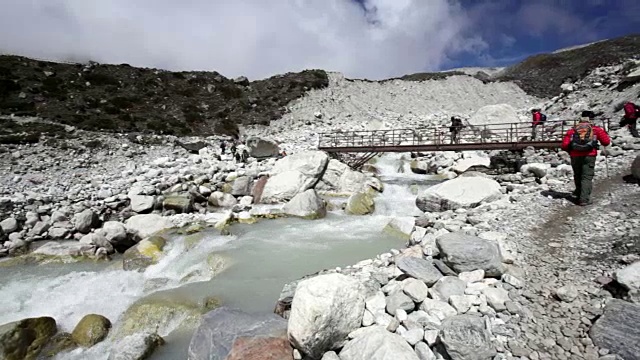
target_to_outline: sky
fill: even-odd
[[[228,77],[246,76],[253,80],[288,72],[315,68],[341,72],[352,78],[382,79],[418,72],[437,71],[466,66],[503,66],[518,62],[531,55],[556,49],[640,32],[640,0],[244,0],[0,0],[0,53],[21,55],[53,60],[92,61],[176,70],[215,70]]]

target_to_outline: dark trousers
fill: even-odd
[[[459,130],[454,130],[452,131],[451,132],[451,144],[459,144]]]
[[[574,181],[576,189],[574,195],[577,197],[579,202],[589,202],[592,190],[592,183],[595,172],[596,156],[580,156],[578,157],[571,157],[571,164],[573,171]]]
[[[637,129],[637,119],[632,119],[628,120],[628,127],[629,131],[633,137],[637,138],[640,137],[640,136]]]

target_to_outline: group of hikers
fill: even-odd
[[[246,146],[240,139],[236,138],[230,139],[231,145],[229,149],[230,153],[234,158],[238,162],[246,162],[249,157],[249,153]],[[220,156],[225,155],[227,148],[227,142],[224,140],[220,140]]]
[[[575,125],[566,132],[562,140],[561,149],[568,152],[571,158],[571,164],[573,171],[575,189],[572,194],[577,205],[584,206],[591,204],[592,181],[595,173],[596,156],[600,145],[609,146],[611,142],[610,137],[604,129],[594,124],[595,113],[591,111],[583,111],[580,118]],[[625,102],[623,106],[624,114],[619,127],[627,127],[632,136],[638,138],[637,121],[640,116],[640,106],[630,102]],[[547,116],[537,108],[531,109],[532,117],[532,126],[531,141],[536,138],[538,127],[546,122]],[[450,129],[451,135],[451,144],[458,144],[461,130],[464,126],[461,118],[457,116],[452,116]],[[603,152],[604,156],[608,156],[608,152]]]

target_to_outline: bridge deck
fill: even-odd
[[[318,149],[332,153],[370,153],[393,152],[422,152],[445,151],[484,150],[521,150],[528,147],[552,149],[559,148],[564,134],[574,125],[574,121],[548,121],[537,126],[535,139],[532,139],[532,129],[530,123],[489,124],[475,127],[465,127],[460,131],[457,141],[453,141],[449,127],[436,127],[424,128],[342,132],[324,133],[320,134]],[[608,129],[608,120],[602,120],[595,124]]]

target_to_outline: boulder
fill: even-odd
[[[640,290],[640,261],[638,261],[622,269],[615,271],[614,276],[615,280],[623,286],[628,290]]]
[[[144,213],[152,211],[154,207],[155,203],[155,196],[137,195],[130,195],[130,204],[132,212],[140,213]]]
[[[473,208],[478,206],[483,203],[493,202],[502,196],[499,183],[494,180],[483,177],[459,177],[433,186],[427,189],[416,198],[416,206],[421,210],[425,212],[433,212],[450,210],[454,210],[462,208]]]
[[[480,269],[485,271],[485,276],[498,277],[503,274],[505,269],[502,263],[502,257],[497,244],[494,242],[460,232],[449,233],[439,236],[436,241],[437,246],[440,251],[442,261],[448,266],[459,273],[472,271]]]
[[[624,359],[637,359],[640,352],[640,325],[640,305],[631,303],[617,299],[610,299],[607,303],[604,309],[604,313],[594,324],[590,329],[589,334],[595,345],[599,347],[608,349],[610,353],[615,354]]]
[[[450,169],[459,174],[463,173],[473,167],[478,167],[489,168],[491,162],[489,157],[474,156],[462,159],[455,164],[455,165]]]
[[[410,163],[410,168],[413,173],[420,174],[427,174],[429,171],[430,167],[428,162],[423,160],[415,159],[413,159]]]
[[[105,248],[108,253],[113,253],[114,249],[113,245],[99,232],[91,233],[83,236],[79,241],[79,243],[89,245],[94,245],[99,248]]]
[[[345,213],[352,215],[364,215],[373,213],[375,210],[375,203],[373,197],[370,192],[356,192],[349,197],[346,204]]]
[[[137,333],[154,332],[162,336],[168,335],[179,328],[195,328],[198,324],[202,316],[202,305],[189,302],[183,298],[175,298],[164,296],[156,293],[140,299],[130,306],[124,313],[120,315],[117,322],[111,332],[110,338],[121,339]]]
[[[468,121],[470,125],[482,129],[482,126],[490,124],[502,124],[515,123],[520,122],[516,109],[508,104],[497,104],[493,105],[488,105],[481,108],[474,113]]]
[[[163,202],[163,208],[166,210],[172,210],[178,213],[188,213],[192,211],[193,207],[193,197],[190,195],[170,195],[165,198]]]
[[[412,233],[415,226],[415,217],[396,217],[391,219],[384,229],[386,232],[397,235],[405,239],[410,239]]]
[[[249,176],[242,176],[235,179],[232,184],[231,189],[231,195],[236,196],[246,196],[251,194],[251,190],[252,180]]]
[[[262,158],[273,157],[278,156],[280,151],[277,143],[273,140],[264,138],[254,137],[249,137],[246,141],[246,145],[250,156],[258,159]]]
[[[323,199],[319,197],[314,189],[310,189],[298,194],[291,199],[283,208],[283,210],[286,215],[304,218],[310,220],[324,218],[326,215],[326,205]]]
[[[389,332],[384,327],[376,326],[367,329],[358,336],[347,343],[339,354],[341,360],[420,360],[409,344],[401,336]]]
[[[361,327],[365,306],[366,289],[357,279],[341,274],[327,274],[314,277],[301,281],[297,286],[291,306],[288,328],[288,335],[293,345],[313,359],[319,359],[324,352],[342,347],[349,333]]]
[[[423,281],[426,285],[431,286],[444,276],[433,264],[432,262],[421,258],[411,257],[402,257],[396,261],[396,264],[399,269],[408,275],[416,279]]]
[[[520,171],[523,175],[527,176],[528,175],[533,176],[537,178],[541,178],[546,176],[550,168],[548,164],[540,163],[529,163],[521,166]]]
[[[317,151],[306,151],[287,156],[277,161],[271,172],[272,176],[267,181],[262,192],[260,199],[262,203],[274,203],[288,201],[298,194],[314,187],[318,182],[324,173],[330,160],[326,153]]]
[[[452,360],[486,360],[491,359],[498,353],[491,342],[491,336],[486,328],[484,319],[480,317],[472,315],[458,315],[445,319],[442,323],[440,338],[448,354]]]
[[[345,164],[335,159],[330,159],[326,169],[322,176],[321,180],[321,184],[318,184],[318,188],[321,190],[332,191],[337,191],[340,185],[340,180],[342,175],[350,168]]]
[[[177,140],[176,139],[175,143],[187,151],[193,154],[199,154],[200,150],[205,148],[209,145],[203,141],[199,141],[191,143],[183,143]]]
[[[50,317],[41,317],[37,318],[29,318],[6,324],[0,326],[0,359],[14,360],[25,359],[36,359],[41,350],[46,344],[57,332],[57,325],[55,320]]]
[[[337,189],[337,192],[343,194],[349,194],[360,191],[363,191],[367,189],[367,182],[370,178],[370,177],[361,172],[352,170],[353,169],[347,169],[340,177]]]
[[[56,258],[63,260],[74,257],[93,256],[97,247],[89,244],[83,244],[77,241],[49,241],[44,244],[31,253],[32,255]]]
[[[158,262],[162,254],[162,251],[166,243],[166,239],[160,236],[152,236],[141,241],[135,246],[127,250],[123,255],[123,270],[143,270],[149,266]]]
[[[103,225],[99,232],[103,236],[114,246],[129,242],[129,239],[126,230],[125,225],[117,221],[106,221]]]
[[[71,334],[72,340],[81,347],[90,347],[104,340],[108,334],[111,327],[111,322],[103,316],[95,314],[90,314],[85,316],[84,316],[76,326]]]
[[[635,179],[640,180],[640,155],[637,155],[633,162],[632,161],[631,170],[632,175]]]
[[[464,295],[467,283],[457,277],[450,276],[446,276],[437,281],[431,290],[432,296],[435,299],[442,300],[440,301],[448,302],[449,298],[454,295]]]
[[[100,221],[97,214],[90,209],[87,209],[74,215],[73,222],[74,226],[78,232],[84,233],[88,233],[91,229],[100,226]]]
[[[327,168],[330,159],[326,153],[319,151],[304,151],[287,156],[277,161],[271,171],[271,175],[279,174],[291,171],[296,171],[307,177],[319,180],[322,176]]]
[[[221,191],[217,191],[212,193],[209,197],[208,202],[213,206],[221,207],[226,208],[230,208],[234,206],[238,203],[236,198],[232,195],[227,193],[219,192]]]
[[[385,299],[386,303],[386,311],[390,314],[395,314],[398,309],[401,309],[407,312],[412,312],[415,308],[415,304],[411,298],[401,291],[398,291],[392,294],[391,294]]]
[[[5,232],[3,233],[9,234],[18,230],[19,227],[16,219],[12,217],[10,217],[0,222],[0,228]]]
[[[154,333],[137,333],[129,336],[119,341],[112,347],[107,360],[141,360],[148,359],[158,347],[165,343],[162,337]]]
[[[188,353],[188,360],[207,360],[211,359],[230,360],[293,360],[293,350],[287,337],[287,321],[274,314],[248,314],[238,310],[221,307],[204,315],[190,342]]]
[[[173,227],[173,225],[169,219],[156,214],[146,214],[142,215],[136,215],[126,220],[125,225],[128,234],[130,234],[134,239],[138,240],[146,238],[169,229]]]

